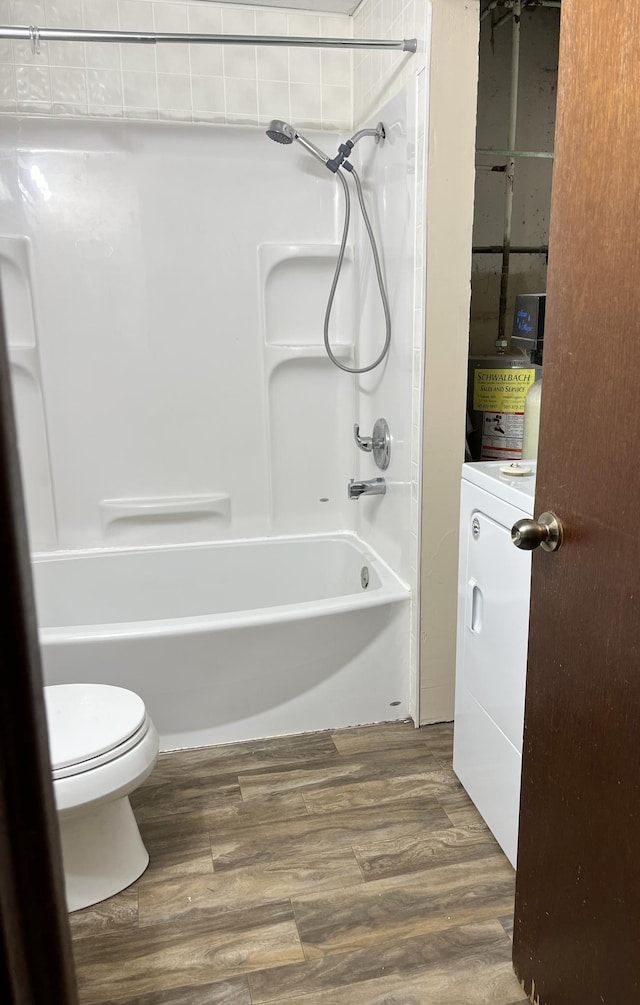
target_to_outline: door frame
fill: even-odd
[[[78,1001],[65,896],[61,851],[49,756],[42,673],[14,413],[0,289],[0,554],[0,584],[5,601],[0,606],[0,637],[2,641],[2,664],[0,673],[0,1000],[18,1005],[77,1005]]]

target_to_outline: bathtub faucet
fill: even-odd
[[[384,495],[386,492],[386,482],[384,478],[379,477],[377,478],[360,481],[350,480],[348,486],[348,498],[356,500],[363,495]]]

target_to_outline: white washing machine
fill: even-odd
[[[519,467],[529,472],[518,476],[502,474],[505,462],[466,463],[462,470],[454,753],[453,766],[458,777],[514,867],[516,863],[530,593],[531,553],[517,549],[511,541],[511,528],[516,521],[534,516],[535,462],[522,461]]]

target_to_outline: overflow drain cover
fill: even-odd
[[[369,582],[369,571],[367,566],[363,566],[361,570],[360,579],[361,577],[361,584],[363,589],[367,589]]]

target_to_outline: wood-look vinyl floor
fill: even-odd
[[[514,1005],[526,1001],[510,966],[514,872],[454,776],[451,766],[452,726],[414,728],[410,723],[380,725],[164,754],[132,801],[151,859],[149,869],[133,886],[105,903],[70,916],[81,1003],[85,1005],[377,1005]]]

